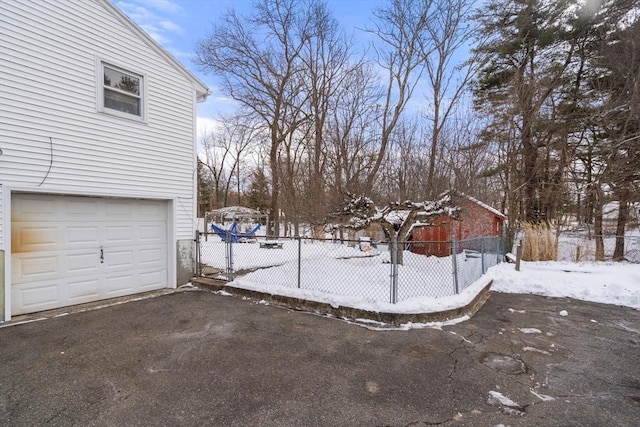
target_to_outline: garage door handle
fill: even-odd
[[[100,247],[100,263],[104,263],[104,251],[102,247]]]

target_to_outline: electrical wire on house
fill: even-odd
[[[48,169],[45,175],[42,180],[38,186],[39,187],[43,184],[49,175],[50,172],[52,167],[53,161],[53,142],[52,137],[49,137],[50,143],[50,160]]]
[[[195,199],[192,197],[182,197],[178,196],[177,199],[181,206],[184,211],[185,214],[190,217],[195,230],[196,229],[198,229],[198,225],[197,221],[193,218],[192,213],[187,209],[182,200],[182,199],[189,200],[193,201]]]

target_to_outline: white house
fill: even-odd
[[[0,233],[0,320],[10,320],[11,316],[186,284],[192,275],[196,201],[195,182],[196,103],[207,99],[208,88],[108,0],[1,0],[0,5]]]

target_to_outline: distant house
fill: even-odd
[[[619,201],[612,201],[604,205],[602,210],[603,212],[603,221],[614,224],[618,221],[619,213]],[[628,220],[633,221],[640,221],[640,203],[630,202],[628,209]]]
[[[411,246],[411,250],[415,253],[438,256],[447,256],[451,254],[451,247],[450,243],[452,239],[461,240],[489,236],[502,236],[504,223],[507,219],[506,215],[484,203],[472,197],[457,191],[448,191],[440,196],[451,195],[454,204],[462,209],[457,220],[445,215],[436,218],[431,225],[417,225],[412,228],[410,239],[414,242]]]
[[[0,220],[0,319],[9,320],[11,316],[180,285],[189,281],[194,269],[193,243],[196,202],[194,181],[196,126],[196,103],[207,98],[208,88],[108,0],[47,1],[43,0],[0,1]]]

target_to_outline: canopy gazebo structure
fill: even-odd
[[[229,206],[206,212],[205,219],[207,223],[214,221],[222,224],[229,221],[248,220],[254,219],[257,221],[267,216],[257,210],[241,206]]]
[[[263,219],[268,220],[268,216],[257,210],[241,206],[229,206],[209,211],[205,213],[205,223],[208,231],[212,231],[218,234],[224,231],[223,229],[229,227],[229,231],[236,235],[240,236],[243,232],[245,233],[250,232],[251,236],[257,231]]]

